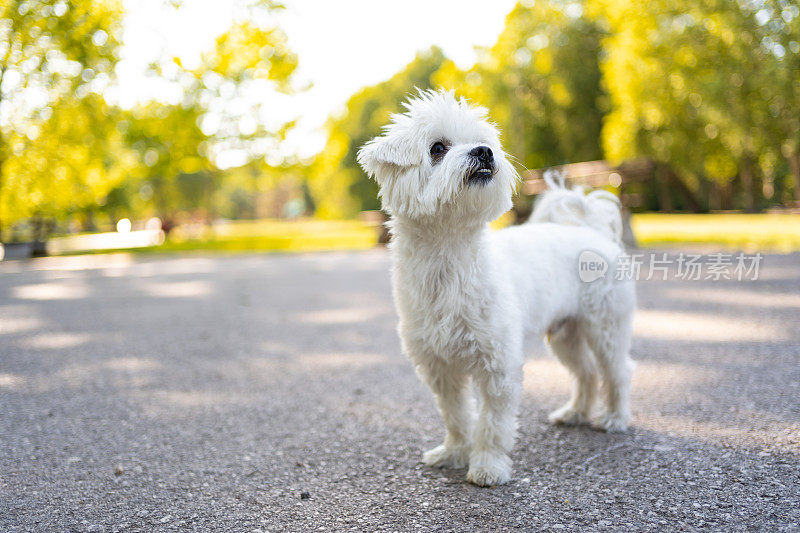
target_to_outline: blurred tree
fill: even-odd
[[[427,89],[433,87],[432,76],[441,67],[445,58],[440,48],[434,47],[426,52],[418,54],[413,61],[387,81],[362,89],[348,100],[344,113],[330,119],[327,127],[329,134],[328,140],[323,150],[316,158],[310,171],[309,188],[316,207],[316,215],[325,218],[351,217],[363,210],[380,209],[376,185],[364,175],[356,160],[357,151],[366,141],[379,134],[391,114],[401,111],[401,103],[413,93],[414,88]]]
[[[238,0],[232,4],[234,22],[225,32],[217,36],[212,47],[202,53],[197,65],[184,65],[180,59],[165,54],[152,63],[150,74],[179,86],[182,96],[179,102],[154,101],[140,105],[131,111],[120,125],[125,130],[125,138],[136,155],[137,168],[130,172],[128,179],[111,193],[103,210],[113,216],[159,216],[169,228],[179,216],[193,216],[209,221],[219,214],[241,216],[254,215],[260,186],[270,187],[260,178],[264,154],[276,150],[293,122],[271,122],[266,118],[275,104],[274,93],[293,93],[292,75],[297,65],[297,57],[288,46],[286,36],[275,24],[274,13],[282,7],[274,2],[259,0]],[[249,178],[230,186],[231,175],[239,176],[238,167]],[[184,9],[184,2],[173,1],[163,5],[164,9]],[[225,167],[243,164],[227,171],[219,170],[217,163]],[[235,197],[222,198],[226,193]]]
[[[437,85],[452,89],[487,107],[502,131],[506,150],[526,167],[535,168],[566,163],[601,159],[600,133],[607,101],[602,89],[599,62],[603,34],[599,26],[585,16],[583,2],[553,2],[540,0],[523,2],[517,5],[507,17],[504,29],[495,45],[481,51],[475,66],[467,71],[461,71],[449,60],[433,77]],[[532,199],[522,196],[515,198],[515,212],[518,219],[524,219],[530,211]]]
[[[454,89],[490,109],[492,118],[499,124],[504,134],[506,149],[527,166],[534,167],[598,159],[603,156],[599,141],[602,122],[605,96],[601,88],[599,63],[601,31],[595,23],[584,16],[582,2],[529,1],[517,5],[507,17],[505,27],[494,46],[482,51],[475,67],[462,73],[449,60],[434,77],[435,84]]]
[[[119,124],[119,128],[124,132],[126,144],[132,148],[136,156],[136,166],[131,172],[123,189],[127,195],[118,190],[119,201],[125,195],[124,204],[134,208],[133,212],[157,215],[169,226],[179,211],[195,211],[201,207],[210,208],[211,198],[216,185],[214,172],[215,168],[206,156],[208,139],[198,126],[203,110],[195,106],[173,105],[154,102],[131,110]],[[214,213],[204,213],[210,217]]]
[[[48,107],[47,118],[30,123],[24,136],[12,129],[6,137],[11,148],[11,155],[6,160],[4,167],[3,194],[0,198],[0,207],[9,222],[33,217],[36,224],[41,224],[44,218],[77,212],[102,202],[113,186],[123,180],[135,163],[130,152],[125,150],[122,136],[115,126],[114,117],[118,115],[99,95],[90,94],[82,98],[67,96]],[[42,238],[46,235],[36,234],[35,238]]]
[[[292,165],[286,164],[276,167],[272,167],[262,160],[255,160],[243,166],[224,170],[220,172],[219,186],[214,196],[215,208],[220,216],[232,219],[254,219],[268,217],[300,216],[305,214],[310,207],[304,197],[304,184],[307,168],[298,164]]]
[[[154,62],[151,73],[180,87],[183,95],[179,103],[152,102],[135,107],[123,123],[127,141],[137,155],[138,168],[130,174],[128,180],[111,194],[105,211],[117,213],[126,208],[128,214],[158,215],[169,227],[181,213],[209,221],[219,214],[242,216],[247,210],[254,215],[259,191],[251,187],[267,184],[256,175],[245,187],[226,184],[233,173],[217,169],[217,162],[225,167],[241,163],[245,176],[263,167],[263,155],[276,150],[293,122],[271,122],[267,119],[276,93],[293,93],[292,75],[297,65],[297,57],[288,46],[286,36],[274,23],[273,13],[282,7],[276,3],[262,0],[240,0],[234,4],[235,20],[231,27],[215,39],[214,46],[204,52],[196,66],[184,66],[180,59],[166,56]],[[183,9],[183,2],[173,2],[166,9]],[[222,194],[232,194],[236,198],[222,199]]]
[[[117,39],[122,17],[121,3],[115,0],[4,0],[0,5],[0,227],[22,217],[53,214],[53,210],[70,209],[102,198],[113,184],[107,173],[111,166],[104,143],[114,140],[101,134],[109,128],[108,108],[97,95],[110,82],[116,60]]]
[[[701,188],[705,179],[712,181],[711,207],[729,207],[735,206],[732,187],[737,176],[742,208],[753,211],[758,205],[760,179],[773,171],[776,158],[775,147],[782,144],[789,157],[796,153],[797,125],[798,101],[790,64],[796,64],[797,57],[787,57],[787,48],[779,44],[777,34],[789,46],[798,40],[786,21],[794,19],[793,11],[787,2],[732,2],[728,0],[656,0],[644,4],[630,0],[591,0],[592,13],[608,25],[609,35],[603,43],[607,52],[603,65],[604,80],[611,96],[613,110],[605,123],[603,141],[607,156],[614,161],[644,155],[669,164],[695,189]],[[779,11],[783,3],[788,12]]]
[[[263,156],[271,151],[276,151],[287,132],[295,123],[291,120],[277,120],[276,104],[279,93],[290,94],[296,91],[292,76],[298,66],[298,56],[289,48],[286,34],[276,24],[274,15],[284,7],[270,0],[238,0],[237,17],[230,28],[216,38],[214,47],[202,54],[200,65],[195,68],[185,68],[178,57],[160,68],[159,75],[173,77],[183,86],[185,104],[189,103],[202,111],[201,127],[209,137],[209,155],[213,158],[223,152],[239,151],[241,163]]]
[[[800,6],[796,1],[784,0],[769,0],[764,2],[761,12],[766,21],[763,25],[767,33],[761,40],[772,52],[775,59],[769,62],[763,76],[772,83],[767,83],[769,120],[775,125],[774,131],[776,135],[770,146],[779,147],[780,153],[786,160],[789,171],[784,189],[793,192],[793,201],[800,206],[800,75]],[[787,193],[785,200],[790,200]]]

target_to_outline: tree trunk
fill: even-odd
[[[3,242],[4,218],[4,214],[2,210],[3,198],[3,186],[4,182],[3,169],[5,161],[6,147],[2,130],[0,127],[0,242]],[[0,87],[2,84],[2,70],[0,70]],[[0,104],[2,104],[2,93],[0,93]]]
[[[722,202],[724,210],[733,210],[733,177],[720,189],[723,194],[723,202]]]
[[[0,242],[2,242],[3,226],[4,224],[2,208],[3,178],[3,166],[5,155],[5,148],[2,128],[0,128]],[[6,72],[8,71],[8,64],[12,47],[9,41],[4,57],[0,58],[0,106],[3,102],[3,98],[2,87]],[[11,25],[9,35],[13,36],[15,31],[14,24],[14,17],[10,17]],[[17,10],[19,6],[15,5],[10,7],[11,10]]]
[[[796,204],[800,204],[800,152],[796,151],[788,157],[789,164],[793,177],[793,190],[794,200]]]
[[[722,195],[722,192],[720,184],[714,181],[711,181],[709,189],[709,209],[713,211],[720,210],[722,205],[721,199]]]
[[[42,216],[37,212],[33,217],[31,222],[33,227],[33,248],[32,253],[34,257],[41,257],[46,255],[46,237],[47,231],[46,222]]]
[[[669,179],[667,173],[662,165],[659,165],[656,169],[655,176],[658,193],[659,211],[668,213],[674,211],[674,207],[672,201],[670,188],[668,182]]]
[[[2,204],[3,182],[3,141],[1,133],[0,135],[0,242],[3,242],[3,221]]]
[[[662,163],[658,163],[656,169],[656,180],[660,171],[663,175],[680,192],[687,204],[689,210],[695,213],[701,213],[706,211],[701,202],[685,182],[675,173],[671,167]]]
[[[751,213],[755,211],[755,207],[753,187],[753,173],[752,164],[749,156],[745,156],[742,160],[740,170],[740,177],[742,188],[742,193],[743,207],[746,212]]]

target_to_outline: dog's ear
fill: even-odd
[[[397,175],[402,169],[419,164],[421,160],[418,147],[406,136],[392,135],[390,131],[386,134],[377,137],[366,143],[358,152],[357,160],[367,174],[380,183],[390,175]]]

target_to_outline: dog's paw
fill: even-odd
[[[512,471],[510,458],[504,454],[498,454],[487,452],[481,452],[473,455],[470,459],[470,467],[467,476],[467,481],[476,485],[485,487],[505,484],[510,480]]]
[[[574,409],[571,404],[567,404],[549,414],[548,418],[551,423],[555,425],[561,425],[572,426],[586,424],[589,422],[588,417],[583,413]]]
[[[616,433],[623,432],[628,428],[629,417],[621,413],[614,412],[610,412],[604,414],[592,423],[592,426],[596,429],[611,433]]]
[[[429,466],[441,468],[447,467],[456,468],[463,468],[467,466],[469,461],[469,448],[466,446],[450,448],[444,445],[440,445],[423,453],[423,462]]]

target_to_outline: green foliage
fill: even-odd
[[[310,207],[304,197],[304,184],[307,168],[299,165],[284,165],[277,167],[271,167],[262,160],[257,160],[243,166],[220,171],[218,186],[214,194],[213,205],[219,216],[230,219],[249,219],[287,217],[291,218],[306,214]]]
[[[347,101],[345,114],[331,119],[328,125],[329,137],[325,147],[315,160],[309,180],[309,188],[317,208],[316,215],[323,218],[334,218],[351,217],[360,211],[378,209],[377,188],[372,181],[366,178],[356,161],[357,150],[369,139],[379,134],[381,129],[386,123],[390,114],[401,111],[401,104],[416,88],[425,89],[433,87],[432,76],[441,66],[445,58],[441,50],[435,47],[419,55],[402,70],[386,81],[358,92]]]
[[[136,164],[129,176],[126,185],[135,194],[127,203],[135,212],[146,213],[151,205],[153,214],[169,220],[177,210],[192,209],[199,205],[208,205],[207,200],[214,190],[213,167],[205,155],[207,139],[198,125],[201,110],[194,106],[170,105],[152,103],[127,113],[125,119],[119,122],[119,129],[124,131],[126,145],[131,147],[136,157]]]
[[[528,168],[606,158],[615,162],[645,156],[671,167],[677,177],[640,185],[645,198],[671,197],[669,186],[682,183],[711,208],[755,208],[800,200],[800,6],[793,0],[524,0],[512,10],[495,45],[479,51],[477,64],[462,71],[436,47],[420,55],[389,80],[358,91],[328,123],[328,141],[311,166],[265,164],[264,156],[275,151],[295,123],[269,124],[269,108],[251,95],[279,91],[284,99],[297,90],[293,77],[299,61],[272,15],[283,7],[270,0],[237,0],[235,21],[203,55],[196,69],[166,55],[154,63],[152,73],[183,89],[178,103],[150,102],[127,111],[110,106],[101,95],[113,84],[123,12],[121,0],[0,0],[0,230],[19,220],[104,214],[110,218],[159,216],[168,221],[182,216],[243,218],[297,216],[314,207],[319,218],[342,218],[379,207],[376,184],[367,179],[356,162],[357,148],[374,136],[415,88],[447,87],[485,106],[502,131],[506,149]],[[248,164],[220,171],[214,163],[225,152],[237,152]],[[182,10],[182,1],[169,0],[175,9]]]
[[[67,97],[52,104],[47,119],[38,121],[28,128],[27,135],[23,136],[12,130],[6,138],[11,145],[11,153],[3,166],[3,193],[0,197],[0,208],[8,221],[13,221],[35,216],[42,217],[63,213],[72,213],[101,202],[110,189],[126,177],[126,169],[130,168],[132,160],[124,146],[122,137],[116,128],[112,117],[114,113],[100,96],[91,94],[81,99]]]
[[[293,124],[286,124],[270,131],[261,119],[269,114],[262,101],[252,99],[252,95],[276,90],[282,93],[293,94],[292,76],[298,66],[298,57],[289,47],[285,33],[278,27],[269,23],[271,12],[282,8],[273,2],[255,2],[248,0],[238,0],[247,17],[235,21],[228,30],[216,38],[214,46],[202,54],[200,67],[186,70],[178,58],[172,58],[172,64],[161,68],[160,75],[174,78],[183,88],[185,101],[202,110],[201,124],[204,132],[208,135],[210,148],[242,150],[250,161],[263,156],[271,149],[275,149]]]
[[[84,95],[92,83],[100,85],[111,76],[116,57],[117,37],[120,28],[122,11],[120,2],[111,0],[6,0],[0,4],[0,80],[2,84],[2,98],[12,124],[18,126],[20,121],[40,112],[48,104],[76,91]],[[33,94],[40,95],[42,90],[48,94],[33,98]]]
[[[800,201],[800,47],[800,7],[787,0],[734,1],[726,0],[656,0],[645,3],[626,0],[548,1],[530,0],[518,4],[508,16],[504,30],[493,47],[481,51],[476,65],[465,72],[446,59],[428,82],[452,89],[487,107],[503,132],[505,148],[528,168],[605,158],[616,162],[645,156],[667,165],[701,207],[755,209],[770,202],[790,200],[790,192]],[[388,90],[383,83],[362,91],[369,99],[351,101],[348,115],[331,123],[329,143],[317,162],[333,180],[350,186],[333,188],[356,197],[344,212],[375,206],[368,201],[375,188],[355,171],[353,156],[358,145],[378,131],[358,114],[381,101],[376,92],[401,100],[412,86],[406,82],[406,90]],[[665,173],[657,173],[642,192],[664,206],[672,205],[670,189],[674,184]],[[343,193],[328,198],[331,205],[346,202],[351,197]],[[370,114],[385,121],[385,113]],[[402,71],[393,80],[404,80]]]
[[[182,87],[184,93],[181,104],[172,105],[155,101],[127,111],[110,107],[100,94],[112,84],[122,17],[121,2],[106,0],[11,0],[0,5],[0,218],[4,225],[32,217],[57,220],[78,213],[105,212],[112,218],[160,216],[168,221],[184,211],[209,218],[230,205],[218,198],[226,177],[213,164],[214,156],[223,150],[240,150],[250,159],[263,155],[278,144],[292,123],[269,132],[259,119],[265,115],[260,103],[243,96],[259,91],[293,92],[291,78],[298,61],[280,28],[270,24],[269,13],[282,7],[272,1],[238,0],[237,19],[202,56],[200,67],[186,70],[179,61],[165,56],[152,67],[153,73]],[[181,2],[173,2],[173,9],[181,9]]]
[[[785,1],[741,2],[729,1],[659,0],[643,3],[630,0],[592,0],[593,15],[608,26],[609,34],[604,43],[603,75],[613,107],[603,130],[603,144],[608,157],[616,161],[644,155],[670,164],[696,188],[705,180],[712,180],[724,192],[738,178],[742,206],[752,210],[758,195],[754,182],[757,178],[772,179],[781,150],[788,157],[797,153],[799,95],[796,73],[800,56],[797,6]]]
[[[278,28],[270,27],[263,29],[249,21],[236,24],[216,39],[216,46],[203,56],[203,66],[198,73],[213,72],[224,78],[239,82],[262,79],[276,82],[284,90],[290,90],[288,82],[298,63],[298,58],[288,47],[285,34]]]
[[[505,148],[527,166],[532,168],[602,158],[602,152],[598,141],[602,124],[604,95],[600,83],[599,61],[601,32],[597,24],[583,16],[581,4],[537,1],[527,5],[518,4],[506,19],[506,26],[495,45],[482,52],[476,65],[467,72],[461,72],[449,61],[434,77],[438,85],[454,89],[488,108],[504,134]]]
[[[0,4],[0,220],[3,224],[34,215],[43,216],[72,211],[99,201],[119,177],[121,168],[113,155],[119,139],[113,132],[112,113],[97,93],[105,87],[113,75],[122,12],[120,3],[112,0],[6,0]]]
[[[563,5],[537,1],[530,7],[517,6],[508,16],[505,29],[494,46],[483,51],[476,66],[465,72],[460,70],[436,48],[421,56],[389,80],[357,92],[348,102],[345,114],[330,121],[328,143],[314,163],[311,185],[320,217],[351,216],[360,210],[379,208],[376,186],[364,176],[355,159],[358,147],[379,133],[390,113],[399,111],[401,102],[413,93],[413,88],[448,87],[490,109],[492,119],[499,124],[508,151],[525,165],[532,167],[602,158],[599,140],[603,115],[599,63],[601,31],[596,24]]]

